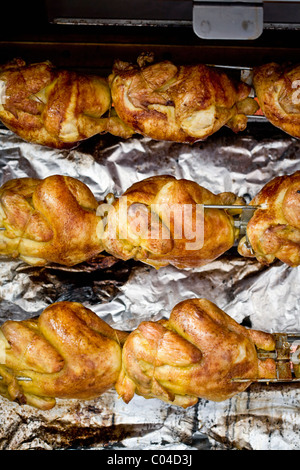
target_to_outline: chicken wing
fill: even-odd
[[[243,237],[240,241],[238,247],[238,251],[242,256],[251,257],[256,257],[262,264],[270,264],[277,258],[283,262],[293,267],[300,266],[300,171],[293,173],[295,174],[276,177],[264,186],[257,196],[256,195],[249,205],[260,206],[262,207],[257,209],[247,225],[247,237]]]
[[[266,117],[272,124],[293,136],[300,138],[300,65],[295,65],[287,66],[274,63],[269,63],[254,69],[253,76],[253,83],[258,100],[262,111]]]
[[[235,82],[224,73],[203,65],[177,66],[169,61],[151,63],[154,58],[150,55],[144,54],[138,58],[138,66],[124,62],[116,61],[109,79],[113,104],[118,115],[127,125],[138,133],[157,140],[161,140],[192,143],[206,138],[225,125],[237,132],[245,129],[247,124],[246,114],[254,114],[258,107],[257,103],[249,97],[250,87],[242,82]]]
[[[129,137],[133,133],[120,120],[116,114],[111,112],[111,97],[109,87],[106,79],[96,76],[80,74],[70,71],[57,69],[49,62],[44,62],[28,65],[20,58],[0,68],[0,120],[10,129],[26,141],[56,148],[71,148],[80,141],[99,133],[108,132],[124,137]]]
[[[128,336],[123,347],[122,358],[122,369],[115,387],[119,394],[127,404],[136,393],[146,398],[156,398],[185,408],[196,404],[199,398],[216,401],[223,401],[244,390],[251,384],[251,380],[260,377],[269,378],[276,377],[276,366],[273,359],[260,360],[257,355],[257,348],[271,351],[275,349],[275,342],[272,335],[261,331],[247,329],[237,323],[210,301],[203,299],[191,299],[182,302],[175,306],[169,319],[156,322],[144,322]],[[250,380],[245,382],[234,381],[233,378],[245,378]]]

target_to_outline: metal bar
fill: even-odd
[[[99,18],[80,18],[74,17],[66,18],[62,17],[52,18],[52,22],[56,24],[67,25],[71,25],[90,26],[94,25],[99,26],[115,26],[132,27],[130,26],[139,27],[143,26],[156,27],[172,27],[181,26],[190,27],[192,24],[192,22],[188,20],[181,20],[177,19],[175,20],[143,19],[129,19]]]
[[[264,208],[262,206],[258,206],[242,205],[225,205],[219,204],[221,205],[215,204],[203,204],[204,209],[205,208],[220,209],[232,209],[251,210],[255,210],[260,208]]]
[[[33,380],[29,377],[17,376],[14,378],[19,381],[24,381],[28,382]],[[4,379],[3,378],[0,374],[0,381]]]
[[[212,67],[218,68],[229,69],[243,71],[243,70],[248,71],[252,71],[253,69],[253,67],[244,66],[232,65],[214,64],[206,64],[207,66]]]
[[[263,378],[233,378],[232,381],[235,382],[243,383],[244,382],[250,382],[270,383],[293,383],[300,382],[300,378],[288,378],[284,379],[276,378],[271,378],[267,379]]]
[[[268,122],[267,118],[263,115],[247,115],[247,118],[249,122]]]

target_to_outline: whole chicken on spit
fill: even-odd
[[[118,258],[125,260],[133,258],[159,268],[170,264],[179,268],[195,267],[204,265],[215,259],[232,247],[236,238],[237,230],[234,225],[234,205],[241,204],[243,200],[232,193],[226,192],[216,195],[194,182],[183,179],[178,180],[172,176],[165,175],[151,177],[132,185],[122,196],[112,203],[112,209],[108,214],[108,221],[101,239],[106,251]],[[221,205],[228,204],[233,206],[232,210],[209,208],[201,210],[202,204],[215,205]]]
[[[4,230],[0,230],[0,254],[20,258],[27,263],[33,265],[43,265],[49,262],[58,263],[64,265],[74,265],[87,260],[91,258],[103,250],[103,246],[97,235],[97,228],[100,218],[96,214],[98,203],[89,188],[79,180],[67,176],[55,175],[42,180],[27,178],[14,179],[6,182],[0,189],[0,224]]]
[[[233,245],[235,238],[234,216],[224,209],[208,209],[199,213],[196,206],[206,202],[212,204],[237,203],[241,200],[231,193],[223,193],[216,195],[195,183],[185,180],[178,180],[170,176],[159,176],[150,178],[135,184],[119,198],[108,204],[103,201],[100,206],[86,185],[74,178],[57,175],[40,180],[27,178],[8,181],[0,189],[0,228],[5,229],[0,231],[0,254],[19,258],[32,265],[42,265],[52,262],[64,265],[74,265],[90,259],[104,250],[118,258],[126,260],[132,258],[158,267],[172,264],[179,267],[200,266],[218,257]]]
[[[89,260],[103,251],[123,260],[134,259],[159,268],[170,264],[180,269],[205,265],[229,250],[240,237],[240,211],[254,207],[254,213],[247,224],[246,235],[239,240],[238,251],[243,257],[256,256],[261,263],[270,263],[276,258],[292,266],[300,265],[300,240],[299,211],[300,171],[290,175],[275,178],[265,185],[247,207],[243,203],[243,199],[230,192],[215,194],[194,182],[165,175],[151,177],[134,184],[118,198],[108,193],[105,201],[97,201],[87,186],[75,178],[53,175],[43,180],[24,178],[7,181],[0,189],[0,254],[17,257],[32,265],[44,265],[51,262],[69,266]]]
[[[275,350],[275,341],[271,334],[245,328],[238,324],[214,304],[206,299],[190,299],[177,304],[172,311],[169,319],[156,322],[144,322],[128,336],[123,347],[122,358],[122,370],[116,385],[116,390],[125,402],[129,402],[136,393],[147,398],[157,398],[184,407],[192,406],[197,402],[199,397],[214,401],[223,401],[244,390],[251,384],[251,379],[262,377],[271,378],[276,376],[276,367],[273,359],[260,360],[257,355],[257,348],[269,351]],[[233,381],[233,378],[250,378],[245,382]]]
[[[161,140],[192,143],[207,138],[225,125],[229,127],[235,132],[243,131],[247,125],[247,115],[255,113],[258,108],[256,101],[249,97],[250,87],[244,83],[234,81],[226,74],[206,65],[177,66],[169,61],[153,63],[153,56],[149,54],[143,54],[138,59],[136,65],[120,61],[115,62],[112,73],[109,78],[113,104],[118,116],[131,128],[136,132],[157,140]]]
[[[272,124],[293,136],[300,138],[300,65],[280,65],[276,63],[270,63],[254,68],[253,74],[253,83],[258,100],[262,111],[266,117]]]
[[[113,385],[126,403],[131,400],[135,392],[147,398],[156,397],[182,407],[193,406],[200,397],[217,401],[225,400],[244,390],[258,377],[274,377],[277,368],[273,359],[260,360],[257,348],[271,351],[276,346],[272,334],[243,328],[215,305],[204,299],[192,299],[179,303],[173,310],[169,319],[156,322],[144,322],[130,334],[113,329],[90,310],[75,302],[58,302],[46,308],[38,319],[5,322],[0,330],[0,394],[9,399],[44,409],[51,409],[56,403],[55,398],[74,398],[89,399],[99,396]],[[233,378],[245,378],[246,382],[235,382]]]
[[[121,368],[121,348],[128,333],[115,330],[98,317],[95,313],[76,302],[58,302],[46,308],[38,318],[21,321],[8,321],[3,324],[0,330],[0,375],[2,379],[0,383],[0,394],[11,400],[17,401],[22,404],[28,404],[43,409],[51,409],[56,403],[55,398],[76,398],[89,399],[97,397],[107,390],[114,386]],[[28,380],[18,381],[18,377],[25,374]]]
[[[18,59],[0,68],[0,120],[10,129],[26,141],[56,148],[71,148],[80,141],[99,133],[108,132],[126,138],[131,136],[132,132],[118,117],[111,109],[111,97],[109,87],[106,79],[93,75],[85,75],[70,71],[57,69],[49,61],[27,65],[22,59]]]
[[[241,239],[238,246],[238,251],[242,256],[251,257],[256,257],[262,264],[271,264],[276,258],[289,265],[295,267],[300,265],[300,170],[291,175],[280,176],[275,178],[265,185],[262,189],[253,199],[249,204],[258,207],[251,218],[247,225],[246,236]]]
[[[112,73],[107,79],[94,75],[80,74],[72,71],[56,69],[49,61],[27,65],[22,59],[17,59],[0,68],[0,120],[10,129],[26,141],[56,148],[69,148],[81,141],[99,133],[107,132],[123,138],[130,138],[135,132],[159,140],[169,140],[179,142],[193,142],[204,139],[226,125],[236,132],[244,130],[247,124],[247,114],[253,114],[257,108],[257,103],[249,97],[250,87],[242,82],[233,80],[224,73],[203,65],[177,67],[172,63],[167,61],[149,65],[153,59],[151,54],[142,54],[138,59],[138,67],[116,60]]]

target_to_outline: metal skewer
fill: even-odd
[[[250,250],[252,251],[251,243],[248,238],[247,231],[247,226],[254,213],[258,209],[266,209],[266,206],[262,205],[258,206],[244,205],[221,205],[207,204],[203,204],[204,209],[217,209],[242,210],[242,212],[239,219],[234,221],[234,225],[239,231],[239,238],[241,238],[245,235]]]
[[[259,206],[241,205],[231,205],[213,204],[203,204],[203,206],[206,210],[207,208],[216,209],[234,209],[247,210],[251,210],[253,211],[257,209],[264,209],[264,207],[263,206]]]
[[[242,383],[245,382],[266,383],[292,383],[290,382],[295,383],[300,382],[300,378],[295,378],[291,377],[293,378],[267,378],[269,379],[263,378],[235,378],[231,380],[234,382]]]
[[[252,67],[244,66],[232,65],[214,64],[205,64],[209,67],[219,68],[226,69],[230,69],[242,71],[244,70],[248,71],[252,71],[253,69]]]
[[[231,382],[237,382],[241,383],[245,382],[258,383],[300,383],[300,372],[295,373],[294,366],[300,362],[300,348],[293,352],[292,349],[293,345],[300,346],[300,333],[274,333],[273,335],[275,339],[275,349],[272,351],[258,350],[257,355],[259,359],[264,360],[270,358],[275,360],[276,364],[276,371],[277,377],[271,378],[237,378],[233,378]],[[15,376],[15,380],[29,382],[33,380],[29,377],[21,376]],[[0,374],[0,381],[4,379]],[[294,356],[296,352],[296,357]]]
[[[254,90],[252,81],[253,67],[235,65],[213,64],[206,64],[207,66],[226,70],[226,69],[231,70],[236,70],[240,72],[240,77],[241,81],[247,84],[252,87],[250,92],[249,97],[254,98],[256,97],[255,90]],[[246,115],[248,122],[258,122],[267,123],[268,119],[262,114],[253,114],[251,115]]]
[[[29,377],[21,376],[15,376],[14,378],[19,381],[24,381],[28,382],[33,380]],[[0,381],[3,380],[4,380],[2,376],[0,374]]]
[[[255,115],[256,114],[252,115],[247,115],[248,121],[251,122],[267,122],[267,118],[263,115],[258,115],[260,114]]]

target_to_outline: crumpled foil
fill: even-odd
[[[179,270],[170,266],[158,270],[134,261],[124,262],[102,254],[90,262],[71,268],[57,266],[31,267],[18,260],[0,259],[0,322],[10,319],[19,320],[38,315],[51,303],[64,300],[81,302],[114,327],[132,331],[142,320],[156,320],[167,317],[178,302],[192,297],[204,297],[214,302],[241,324],[270,332],[300,332],[300,298],[298,294],[300,270],[277,262],[268,267],[260,265],[255,259],[243,259],[234,248],[217,260],[199,269]],[[197,405],[186,410],[167,404],[155,399],[147,400],[137,396],[126,406],[112,389],[94,401],[57,400],[57,406],[48,412],[10,402],[0,396],[0,449],[24,450],[29,449],[170,449],[197,450],[208,449],[299,450],[300,406],[300,386],[296,384],[254,384],[244,392],[220,404],[200,399]],[[279,175],[292,173],[300,168],[300,142],[265,123],[252,123],[245,132],[236,135],[225,128],[205,141],[192,145],[158,142],[138,135],[126,141],[107,135],[96,136],[67,151],[55,150],[24,142],[5,128],[0,128],[0,184],[12,178],[28,176],[42,178],[55,174],[65,174],[79,179],[90,187],[97,199],[102,200],[109,191],[119,196],[132,184],[149,176],[167,174],[195,181],[213,192],[232,191],[249,201],[269,180]]]

